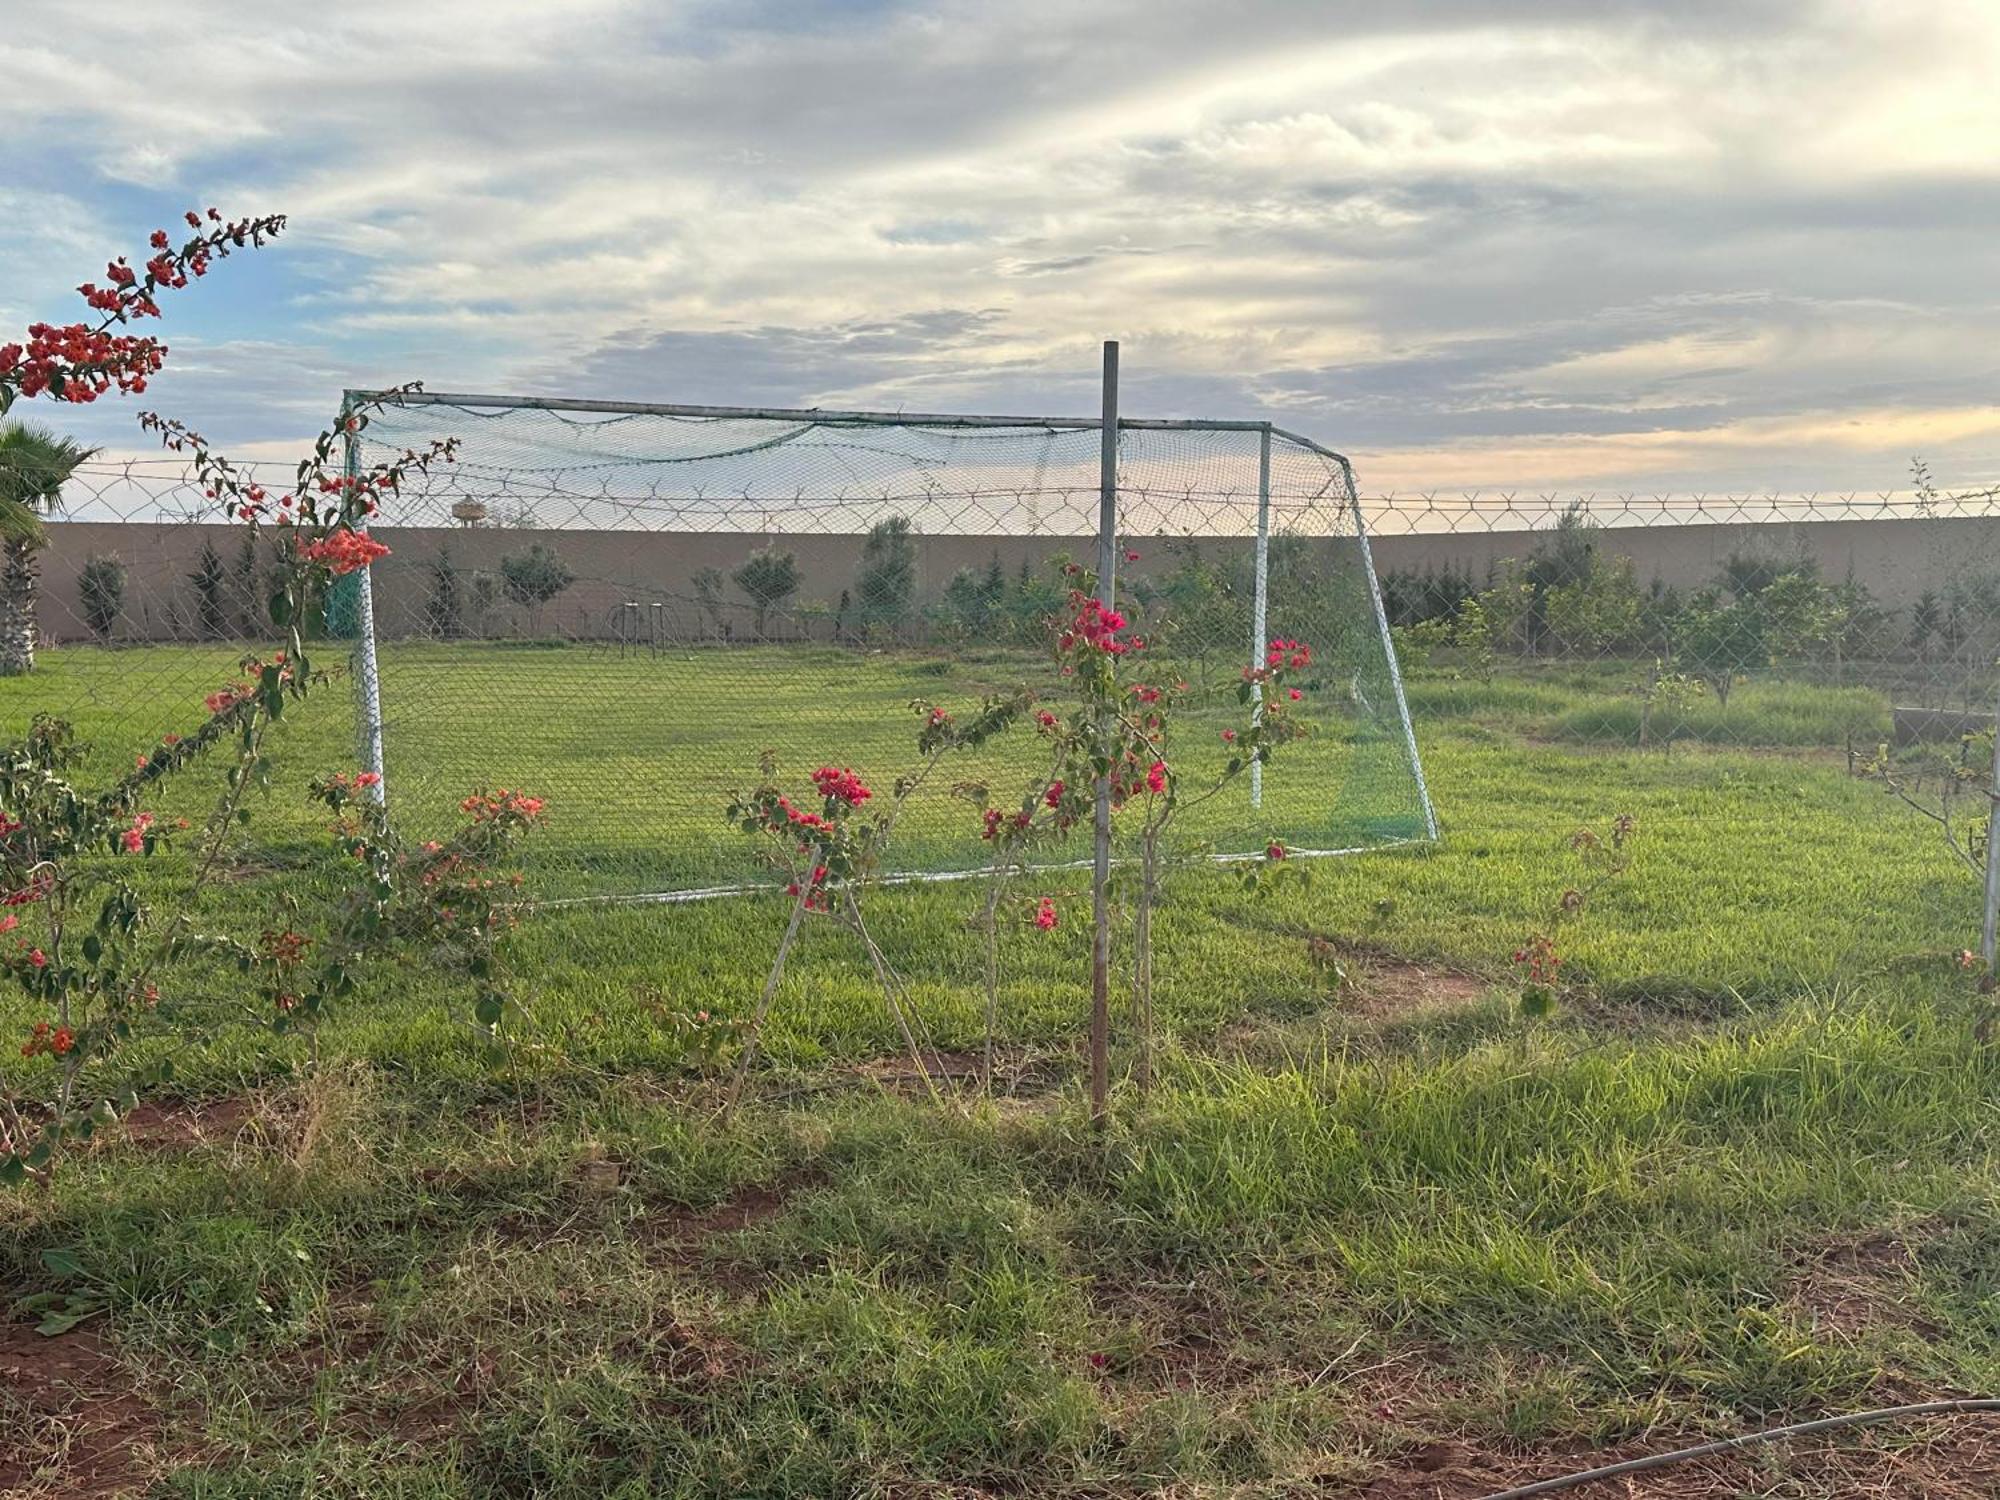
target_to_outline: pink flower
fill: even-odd
[[[1274,841],[1268,845],[1265,854],[1267,859],[1273,861],[1282,861],[1288,857],[1288,851],[1282,843]]]
[[[47,958],[43,951],[37,947],[30,951],[28,958],[29,963],[35,967],[40,968],[47,967]]]
[[[370,771],[357,773],[354,779],[354,784],[357,788],[362,787],[371,787],[381,784],[382,776],[378,773]]]
[[[1147,788],[1154,794],[1164,793],[1167,783],[1168,769],[1164,761],[1155,760],[1148,770],[1146,780]]]
[[[1221,733],[1221,738],[1224,743],[1229,744],[1233,744],[1237,738],[1237,731],[1233,729],[1224,729]]]
[[[1034,925],[1039,929],[1046,931],[1055,929],[1058,924],[1058,914],[1052,898],[1042,897],[1039,902],[1033,917]]]
[[[1290,700],[1295,702],[1300,701],[1303,697],[1303,691],[1297,688],[1291,688],[1288,694]]]
[[[1052,809],[1059,805],[1065,790],[1065,781],[1058,779],[1049,785],[1044,794],[1044,803]]]

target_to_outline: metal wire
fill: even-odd
[[[2000,1399],[1971,1398],[1923,1402],[1797,1423],[1665,1453],[1649,1455],[1483,1495],[1479,1500],[1516,1500],[1573,1489],[1588,1484],[1744,1449],[1763,1443],[1843,1428],[1877,1424],[1902,1418],[1942,1414],[2000,1412]]]

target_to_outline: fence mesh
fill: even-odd
[[[1024,680],[1046,692],[1034,626],[1055,598],[1051,564],[1095,555],[1097,434],[1090,426],[887,426],[412,404],[375,419],[364,456],[456,435],[462,456],[383,521],[394,554],[373,570],[387,770],[401,812],[441,824],[472,782],[516,783],[547,795],[558,819],[535,853],[547,895],[629,894],[728,885],[753,873],[717,809],[769,747],[791,773],[841,758],[886,782],[907,762],[917,697],[956,703]],[[1644,754],[1730,768],[1774,758],[1863,774],[1879,750],[1908,787],[1961,792],[1958,815],[1974,834],[2000,670],[2000,516],[1994,492],[1827,495],[1399,495],[1362,497],[1386,617],[1447,827],[1475,795],[1489,745],[1560,755]],[[214,515],[179,461],[98,462],[70,474],[40,547],[10,547],[0,602],[0,645],[34,627],[33,671],[0,677],[0,737],[14,738],[38,710],[75,719],[106,778],[164,733],[186,730],[244,653],[270,649],[259,602],[269,559]],[[1277,438],[1271,461],[1266,634],[1307,637],[1323,648],[1313,692],[1323,733],[1270,768],[1260,808],[1234,802],[1192,834],[1223,853],[1254,850],[1268,837],[1305,847],[1363,847],[1422,835],[1426,821],[1338,461]],[[1122,578],[1159,623],[1157,653],[1214,705],[1232,685],[1253,638],[1260,431],[1158,427],[1123,432],[1119,482]],[[286,783],[355,759],[356,721],[330,697],[282,731],[276,753]],[[913,817],[903,849],[911,868],[943,873],[978,861],[970,808],[942,794]],[[276,860],[322,841],[299,797],[275,796],[258,827]],[[1017,769],[1000,750],[950,770],[1004,788]],[[354,599],[328,601],[328,633],[353,635]],[[195,777],[174,793],[198,813],[208,794]]]

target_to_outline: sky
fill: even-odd
[[[167,306],[171,364],[143,401],[36,412],[116,452],[140,451],[139,404],[177,415],[245,456],[288,457],[332,415],[342,389],[422,380],[429,388],[702,403],[1090,414],[1101,339],[1121,340],[1128,415],[1269,418],[1349,454],[1364,492],[1870,491],[1907,487],[1914,454],[1952,487],[2000,481],[2000,0],[1515,0],[1226,0],[821,0],[460,0],[141,4],[6,0],[0,83],[8,120],[0,192],[0,327],[82,315],[72,288],[190,205],[291,217],[272,248],[233,260]]]

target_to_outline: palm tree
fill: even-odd
[[[42,517],[59,508],[62,488],[78,467],[98,452],[38,426],[16,422],[0,426],[0,676],[20,675],[33,670],[40,550],[48,540]]]

